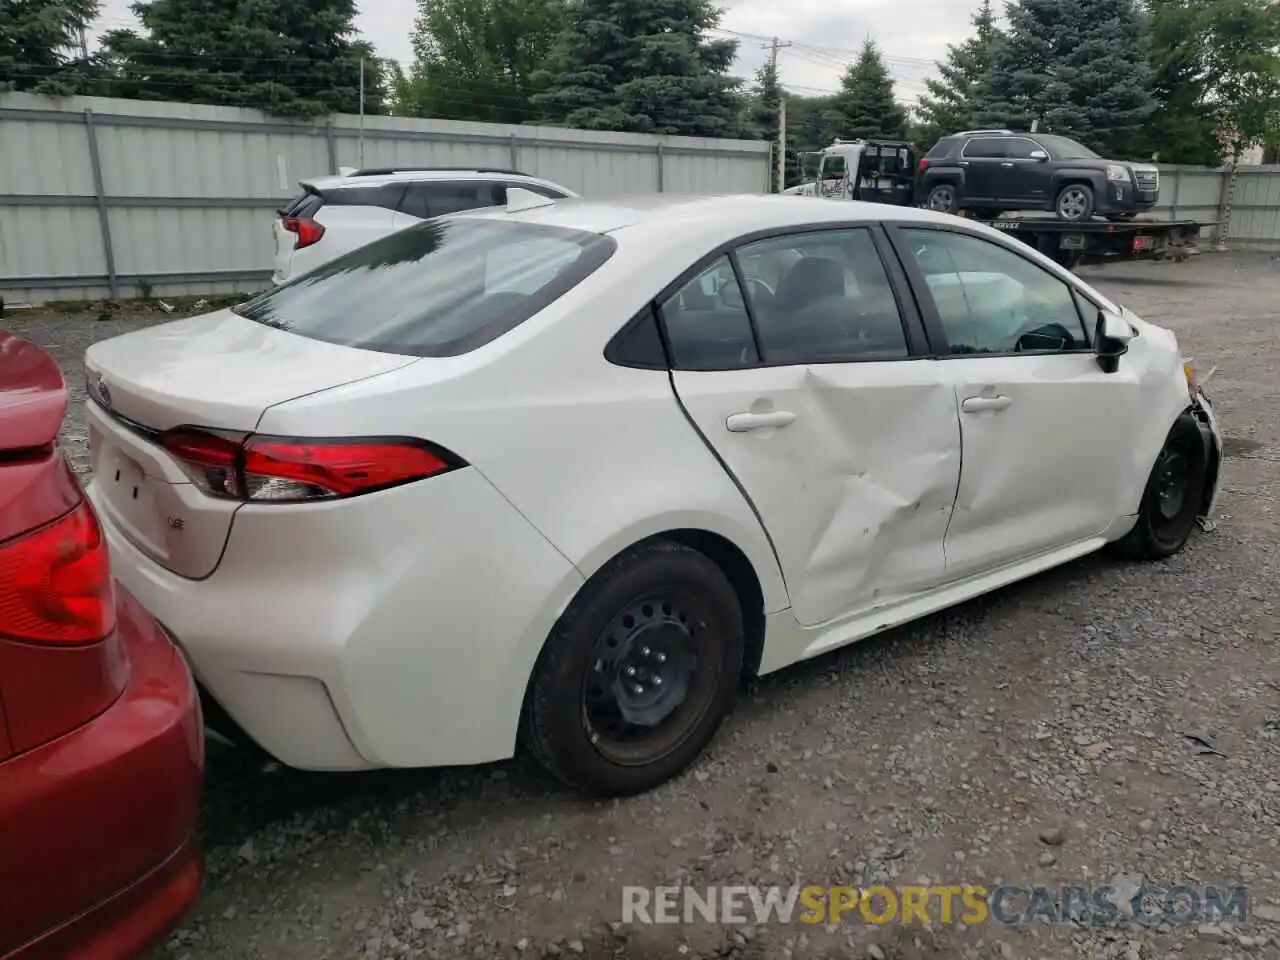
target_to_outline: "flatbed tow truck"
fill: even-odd
[[[1183,261],[1199,249],[1202,230],[1215,224],[1193,220],[1164,220],[1139,216],[1131,220],[1114,221],[1098,218],[1083,222],[1060,221],[1051,213],[1013,213],[991,218],[966,216],[1017,238],[1070,270],[1084,264],[1143,259]],[[919,206],[915,191],[917,160],[915,149],[903,140],[838,140],[820,152],[803,155],[806,160],[818,158],[817,175],[811,180],[785,190],[785,194],[840,200],[855,200],[905,206]]]

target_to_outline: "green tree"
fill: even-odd
[[[1246,148],[1276,142],[1280,137],[1280,6],[1267,0],[1209,0],[1198,21],[1202,36],[1206,88],[1223,137],[1224,151],[1234,164]]]
[[[846,71],[842,78],[840,91],[835,95],[832,106],[833,120],[839,125],[835,135],[845,139],[888,138],[902,138],[906,125],[906,110],[895,99],[892,78],[874,41],[868,38],[864,43],[857,59]]]
[[[407,115],[505,123],[526,122],[538,116],[530,98],[544,88],[532,78],[543,63],[564,22],[565,0],[418,0],[419,8],[413,39],[416,61],[396,96],[399,111]]]
[[[103,92],[116,96],[258,108],[270,113],[289,116],[313,116],[332,112],[359,113],[361,76],[363,71],[366,113],[380,113],[385,95],[385,65],[368,43],[356,39],[354,0],[283,0],[277,4],[261,0],[142,0],[131,7],[146,33],[117,29],[103,39],[103,59],[108,70]]]
[[[565,24],[545,64],[533,80],[546,88],[531,98],[549,123],[587,129],[730,138],[745,132],[740,80],[728,74],[737,52],[737,41],[708,38],[708,32],[719,24],[721,11],[707,0],[569,0]]]
[[[98,14],[98,0],[0,0],[0,92],[15,90],[63,96],[84,92],[89,79],[89,65],[80,50],[80,37]]]
[[[976,126],[977,120],[974,99],[975,89],[991,69],[996,49],[1003,36],[997,27],[991,0],[982,0],[981,6],[971,19],[974,34],[958,45],[948,45],[946,59],[937,63],[940,77],[924,80],[928,93],[920,97],[918,107],[919,125],[913,132],[916,141],[930,146],[942,136]]]
[[[806,97],[787,94],[787,154],[786,181],[788,188],[809,179],[816,173],[816,160],[810,157],[807,164],[803,155],[815,153],[830,145],[839,133],[840,124],[833,107],[834,98],[829,96],[819,97]]]
[[[1025,130],[1038,120],[1039,130],[1073,137],[1113,157],[1133,153],[1142,127],[1155,107],[1150,90],[1149,42],[1145,22],[1133,0],[1016,0],[1007,5],[1008,29],[994,51],[992,68],[974,90],[979,123]]]
[[[1148,19],[1151,31],[1151,62],[1152,92],[1156,105],[1141,138],[1142,154],[1169,163],[1219,166],[1223,158],[1219,121],[1212,106],[1206,103],[1206,82],[1202,35],[1196,24],[1203,6],[1202,0],[1148,0]]]
[[[753,134],[764,140],[774,141],[778,139],[780,112],[780,104],[784,94],[780,85],[776,66],[769,61],[757,71],[753,86],[749,94],[748,121]]]

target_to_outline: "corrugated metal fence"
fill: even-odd
[[[762,192],[769,187],[771,147],[764,142],[633,135],[543,127],[369,117],[361,134],[359,117],[338,116],[312,124],[272,120],[255,111],[194,105],[88,98],[57,100],[21,94],[0,95],[0,297],[33,303],[115,296],[203,294],[259,290],[271,276],[273,211],[296,192],[298,179],[337,172],[340,166],[485,166],[518,169],[553,180],[592,198],[655,192],[702,193]]]
[[[297,179],[336,172],[340,166],[445,165],[512,167],[549,178],[592,198],[649,192],[724,193],[767,191],[771,170],[771,147],[762,142],[634,135],[553,128],[378,117],[366,119],[362,135],[357,117],[338,116],[315,123],[281,122],[254,111],[196,105],[85,98],[59,100],[20,94],[0,95],[0,297],[37,303],[50,300],[253,291],[268,282],[273,250],[270,225],[274,210],[295,193]],[[1233,246],[1280,246],[1280,166],[1241,168],[1234,190],[1226,241]],[[1218,221],[1227,180],[1223,171],[1192,167],[1164,167],[1158,216]]]

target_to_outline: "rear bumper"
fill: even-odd
[[[200,709],[192,677],[176,648],[126,590],[119,591],[119,630],[129,659],[129,681],[119,700],[97,718],[66,736],[0,764],[0,845],[5,863],[0,875],[0,955],[6,960],[115,960],[135,956],[163,938],[197,899],[204,865],[195,835],[205,749]]]
[[[166,627],[186,653],[199,683],[244,733],[284,764],[305,770],[345,770],[482,763],[512,756],[527,679],[556,618],[583,581],[579,573],[477,470],[467,469],[350,500],[285,506],[249,504],[237,512],[222,561],[208,578],[195,582],[167,571],[133,547],[105,515],[103,520],[117,576]]]

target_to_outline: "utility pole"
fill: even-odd
[[[361,57],[359,63],[360,74],[359,87],[359,124],[358,149],[359,167],[364,168],[365,87],[365,59]]]
[[[775,35],[770,42],[762,43],[761,47],[770,51],[770,67],[776,74],[777,60],[779,49],[791,46],[793,41],[782,41]]]
[[[85,24],[80,24],[78,28],[78,39],[80,56],[83,61],[87,61],[89,57],[87,39],[87,30]]]
[[[779,101],[779,125],[776,155],[776,192],[781,193],[785,188],[786,154],[786,100],[783,96]]]

